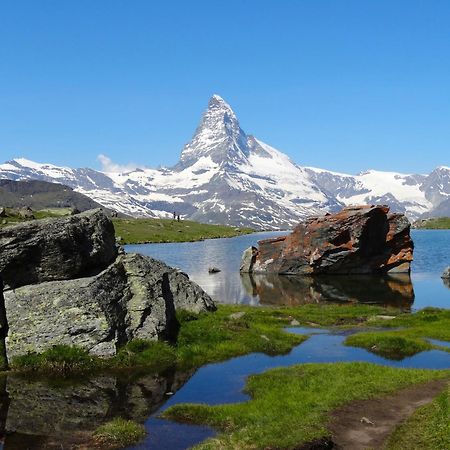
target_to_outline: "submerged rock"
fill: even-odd
[[[135,338],[150,340],[173,338],[177,330],[176,310],[181,309],[197,313],[203,311],[216,309],[213,301],[199,286],[189,280],[188,276],[154,259],[136,254],[117,254],[112,224],[102,211],[98,210],[59,220],[34,222],[32,227],[10,227],[8,240],[0,233],[0,274],[6,274],[9,286],[15,288],[6,290],[4,294],[9,330],[6,345],[8,358],[31,352],[41,352],[55,345],[76,345],[97,356],[113,356],[118,347]],[[18,266],[15,277],[14,267],[27,256],[24,267]],[[16,230],[21,239],[14,239],[11,229]],[[25,231],[34,232],[33,236],[27,236]],[[3,327],[0,322],[0,338]],[[44,233],[48,226],[50,233]]]
[[[113,224],[100,209],[97,209],[73,216],[54,219],[46,219],[23,223],[0,229],[0,273],[3,277],[5,286],[11,288],[47,281],[58,280],[65,280],[90,275],[94,272],[99,272],[104,269],[115,260],[117,254]]]
[[[403,214],[389,214],[389,208],[385,206],[366,206],[346,207],[336,214],[328,214],[324,216],[311,218],[299,224],[290,235],[260,241],[258,250],[248,249],[244,252],[241,267],[241,272],[266,273],[273,273],[291,275],[331,274],[409,273],[413,254],[413,243],[410,237],[410,223]]]

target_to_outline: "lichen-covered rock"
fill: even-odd
[[[309,219],[299,224],[289,236],[260,241],[257,253],[249,272],[258,273],[273,273],[295,275],[326,274],[408,273],[413,256],[413,243],[410,237],[410,223],[403,214],[389,214],[389,208],[385,206],[366,206],[348,207],[337,213]]]
[[[41,352],[58,344],[75,345],[88,350],[91,354],[101,356],[111,356],[115,354],[118,347],[135,338],[154,340],[171,337],[177,327],[175,311],[181,309],[197,312],[215,309],[214,303],[208,295],[185,275],[159,261],[137,254],[125,254],[118,257],[114,263],[97,275],[69,280],[45,282],[37,285],[29,285],[5,292],[6,309],[9,323],[9,332],[7,340],[7,352],[9,358],[32,351]]]
[[[114,261],[117,255],[114,231],[112,223],[101,210],[97,209],[73,216],[54,219],[45,219],[28,222],[0,229],[0,274],[3,278],[5,286],[11,288],[48,281],[73,279],[98,273]]]

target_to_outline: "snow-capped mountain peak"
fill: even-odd
[[[443,165],[427,175],[368,170],[355,176],[311,167],[302,167],[293,162],[287,155],[244,132],[233,109],[223,98],[215,94],[210,99],[192,139],[184,146],[179,163],[174,168],[121,170],[104,173],[87,168],[77,169],[33,162],[25,158],[18,158],[0,165],[0,177],[14,180],[35,179],[65,184],[107,207],[129,215],[149,217],[172,216],[173,212],[197,221],[270,229],[291,227],[305,217],[338,209],[344,205],[367,203],[387,203],[393,211],[405,212],[412,220],[424,214],[445,213],[450,210],[450,169]]]
[[[228,103],[215,93],[210,99],[206,110],[203,115],[199,125],[196,130],[192,139],[183,149],[179,163],[176,167],[179,171],[195,163],[195,161],[204,156],[210,156],[213,162],[220,164],[229,163],[233,161],[242,162],[248,152],[247,148],[247,137],[240,127],[239,122],[236,115]]]

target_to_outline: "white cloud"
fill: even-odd
[[[130,163],[123,165],[115,163],[107,156],[103,154],[98,154],[97,159],[101,165],[101,171],[108,173],[118,173],[129,172],[135,170],[139,168],[145,168],[134,163]]]

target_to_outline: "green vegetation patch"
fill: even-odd
[[[403,424],[397,428],[391,436],[386,447],[389,450],[423,450],[450,449],[450,389],[448,388],[431,403],[420,408]]]
[[[450,217],[442,217],[440,218],[432,218],[419,221],[415,222],[414,225],[415,228],[424,229],[450,229]]]
[[[146,431],[144,426],[133,421],[120,418],[116,418],[100,426],[94,433],[94,439],[103,446],[111,448],[122,448],[137,443],[145,437]]]
[[[364,363],[336,363],[332,364],[306,364],[271,370],[263,374],[249,377],[245,391],[251,396],[251,400],[241,403],[212,406],[197,404],[183,404],[172,406],[163,413],[164,417],[184,422],[209,425],[221,430],[222,434],[201,444],[196,448],[205,449],[237,449],[295,448],[303,444],[328,436],[327,423],[330,412],[344,404],[357,399],[367,399],[382,396],[413,384],[450,376],[450,371],[436,371],[400,369]]]
[[[175,350],[172,346],[165,342],[159,341],[148,341],[139,339],[135,339],[120,349],[115,357],[104,363],[116,368],[145,368],[150,371],[158,372],[162,372],[171,367],[175,366],[177,357]]]
[[[99,367],[101,363],[100,359],[89,355],[87,351],[74,346],[61,345],[57,345],[46,351],[41,353],[31,353],[13,358],[11,365],[12,369],[20,371],[28,371],[51,372],[61,374],[66,374],[80,372]]]
[[[408,356],[412,356],[422,351],[431,349],[432,345],[421,339],[405,337],[398,334],[383,332],[380,333],[374,332],[368,333],[359,333],[346,338],[345,345],[364,348],[374,353],[389,359],[400,360]]]
[[[171,344],[160,341],[134,340],[120,349],[114,358],[104,359],[89,355],[86,351],[76,347],[59,345],[42,353],[32,353],[14,358],[11,362],[11,368],[20,371],[30,371],[65,374],[106,369],[144,369],[155,372],[161,372],[171,367],[186,368],[196,368],[208,363],[220,361],[254,352],[261,352],[272,355],[286,353],[305,340],[306,336],[285,332],[285,328],[291,326],[293,322],[304,325],[327,326],[336,325],[353,327],[362,325],[371,317],[378,314],[386,313],[387,309],[366,305],[306,305],[294,308],[258,308],[242,305],[219,305],[216,312],[195,314],[183,311],[178,312],[179,329],[176,342]]]
[[[71,208],[51,208],[40,210],[32,211],[33,218],[25,218],[21,217],[20,212],[21,208],[5,208],[6,217],[0,217],[0,228],[3,226],[13,225],[24,222],[30,221],[35,219],[54,218],[60,217],[67,216],[71,214]]]
[[[189,242],[202,240],[206,239],[232,237],[254,232],[254,230],[247,228],[241,228],[223,225],[204,224],[192,221],[164,219],[122,219],[118,218],[113,220],[114,225],[116,232],[116,236],[121,238],[119,243],[123,244],[154,243],[177,242]]]
[[[450,352],[450,346],[441,346],[429,343],[427,338],[450,342],[450,310],[435,308],[426,308],[413,314],[401,314],[391,320],[384,320],[373,316],[368,320],[367,325],[372,326],[380,326],[386,329],[393,328],[399,328],[391,331],[365,332],[350,336],[345,341],[346,345],[360,347],[381,355],[388,358],[395,359],[401,359],[407,356],[411,356],[424,350],[437,349]]]

